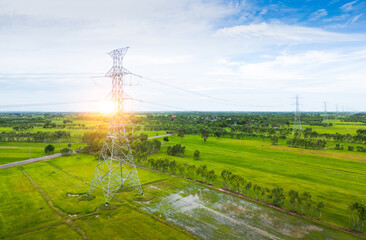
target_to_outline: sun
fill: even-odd
[[[106,114],[111,114],[115,112],[115,107],[113,102],[111,101],[103,101],[101,102],[100,103],[98,107],[99,111],[100,112]]]

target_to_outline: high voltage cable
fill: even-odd
[[[59,102],[41,103],[27,104],[23,104],[5,105],[0,105],[0,108],[19,108],[26,107],[43,106],[60,105],[74,104],[77,103],[83,103],[100,102],[105,100],[85,100],[83,101],[77,101]]]
[[[247,107],[270,108],[277,107],[286,106],[288,105],[270,105],[266,106],[262,105],[253,105],[236,103],[228,100],[217,97],[214,97],[200,92],[194,91],[177,86],[167,83],[158,80],[145,77],[137,74],[131,73],[131,75],[150,81],[154,83],[169,87],[175,89],[192,94],[202,97],[204,97],[210,100],[220,104],[233,105],[231,106]],[[62,76],[69,77],[75,76],[79,77],[83,75],[92,75],[89,73],[0,73],[0,80],[2,77],[1,75],[12,75],[16,77],[22,77],[22,75],[26,75],[34,77],[39,76],[53,76],[58,77]],[[106,76],[92,76],[88,78],[96,85],[101,86],[94,81],[93,78],[103,78]],[[47,103],[47,105],[55,105],[68,104],[66,103],[54,103],[56,104]],[[33,106],[42,106],[46,104],[37,104]],[[26,106],[31,106],[27,104]],[[0,104],[0,108],[2,107]]]
[[[171,84],[165,83],[164,82],[149,78],[139,75],[132,73],[131,74],[133,75],[152,82],[166,86],[196,95],[205,97],[220,103],[223,104],[229,104],[244,107],[261,107],[265,108],[269,107],[273,107],[288,106],[286,105],[273,105],[269,106],[253,105],[245,105],[232,102],[221,98],[215,97],[198,92],[175,86]]]
[[[28,73],[22,72],[24,73],[0,73],[0,77],[19,77],[28,76],[32,77],[39,76],[56,76],[54,77],[63,76],[75,76],[86,75],[88,76],[93,75],[97,75],[100,73]]]

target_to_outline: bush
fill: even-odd
[[[61,155],[64,156],[69,155],[73,153],[73,150],[69,148],[64,148],[60,150]]]
[[[194,154],[194,158],[195,160],[199,160],[200,151],[199,150],[195,150]]]
[[[184,157],[185,147],[180,145],[181,144],[177,144],[171,147],[170,145],[167,149],[167,154],[173,156],[179,156]]]
[[[53,145],[50,144],[46,146],[44,150],[46,154],[49,154],[54,152],[55,148]]]
[[[354,151],[354,146],[348,146],[348,151]]]

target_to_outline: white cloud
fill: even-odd
[[[359,37],[350,35],[331,32],[326,31],[319,28],[307,27],[295,25],[288,25],[280,23],[267,23],[263,22],[257,24],[243,25],[225,28],[223,28],[217,31],[216,36],[237,37],[245,39],[254,39],[257,41],[265,42],[268,44],[278,44],[301,43],[332,42],[351,41],[355,41],[360,39]]]
[[[292,89],[322,88],[324,82],[335,81],[340,85],[335,84],[331,91],[341,91],[350,71],[358,76],[354,84],[360,81],[366,74],[363,69],[366,63],[364,58],[365,54],[359,47],[366,39],[364,35],[337,33],[318,28],[284,23],[274,19],[265,23],[261,17],[278,10],[273,6],[259,7],[244,1],[240,4],[222,1],[188,0],[163,0],[151,1],[127,0],[85,1],[64,0],[60,2],[40,0],[34,0],[31,5],[27,0],[0,1],[0,58],[0,72],[83,72],[101,75],[108,71],[112,62],[106,53],[115,48],[130,46],[124,61],[125,67],[134,73],[187,89],[214,95],[221,95],[239,102],[256,101],[256,105],[267,105],[280,98],[271,98],[286,92],[293,94]],[[74,99],[83,97],[90,99],[106,96],[111,80],[105,79],[52,78],[45,85],[46,78],[11,81],[0,79],[0,102],[23,103],[26,99],[33,102],[60,101],[64,98]],[[140,86],[127,88],[128,94],[138,99],[197,110],[244,110],[230,105],[207,101],[207,99],[141,79]],[[326,11],[319,11],[313,17],[325,17]],[[256,97],[265,92],[265,98]],[[351,18],[356,22],[361,16]],[[23,96],[20,100],[12,96]],[[241,21],[249,22],[245,26]],[[361,90],[363,85],[359,84]]]
[[[348,14],[343,14],[341,15],[335,16],[323,19],[324,22],[332,22],[343,21],[350,17],[350,15]]]
[[[353,1],[345,4],[340,7],[341,10],[345,12],[349,12],[353,10],[354,8],[354,4],[358,2],[357,0],[355,1]]]
[[[319,19],[328,15],[327,11],[324,9],[321,9],[317,10],[318,11],[312,13],[309,18],[310,21],[314,21]]]
[[[351,19],[350,23],[352,24],[356,22],[363,14],[358,14],[360,15],[357,15]]]

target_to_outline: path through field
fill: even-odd
[[[28,159],[28,160],[19,161],[6,164],[0,165],[0,169],[1,169],[18,166],[20,165],[27,164],[44,160],[47,160],[63,156],[59,153],[56,154],[50,155],[42,157]],[[164,135],[160,135],[156,136],[148,137],[148,139],[162,138],[163,137],[170,136],[173,134],[166,134]],[[5,148],[7,149],[12,148],[16,149],[18,147],[0,146],[0,148]]]
[[[13,167],[25,164],[27,164],[44,160],[47,160],[63,156],[60,154],[62,153],[58,153],[56,154],[50,155],[42,157],[29,159],[27,160],[19,161],[6,164],[2,165],[0,165],[0,169],[9,168],[9,167]]]

